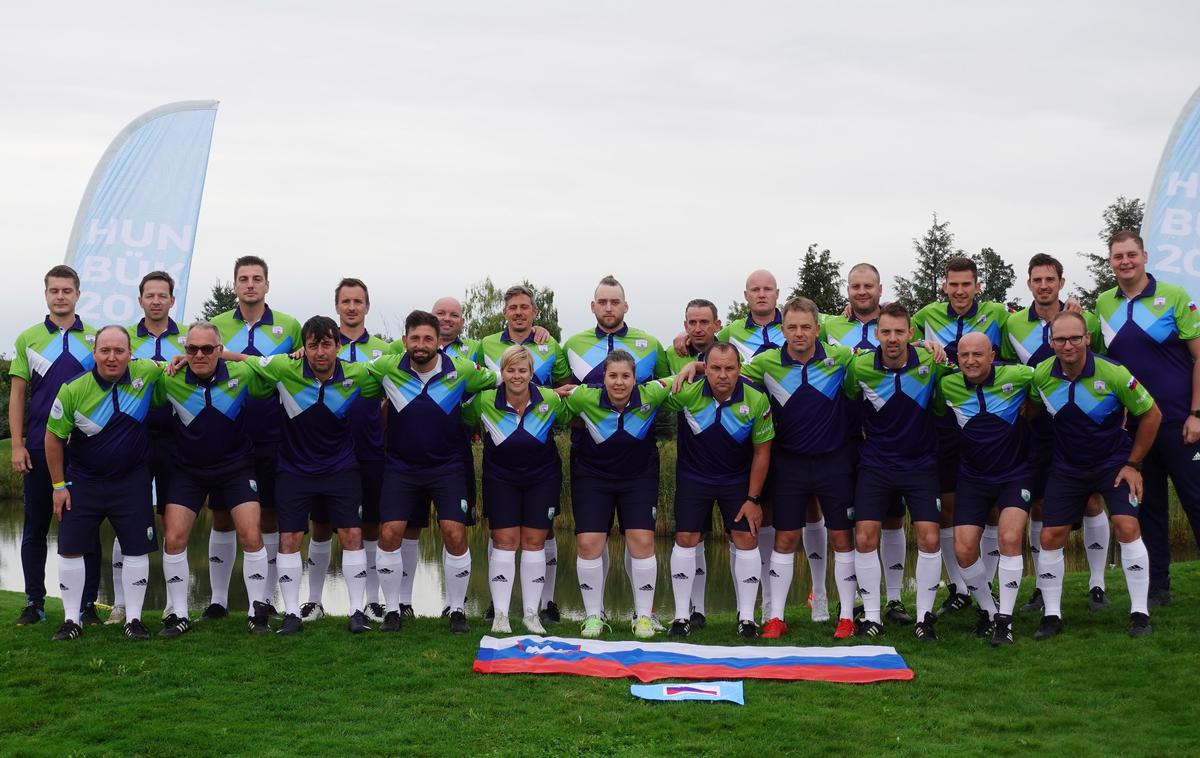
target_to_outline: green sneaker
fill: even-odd
[[[636,637],[644,639],[653,637],[656,633],[654,620],[647,616],[640,616],[632,623],[633,632]]]
[[[606,628],[610,632],[612,628],[598,616],[589,616],[584,621],[581,628],[581,635],[586,638],[598,638]]]

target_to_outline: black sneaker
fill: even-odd
[[[494,620],[495,616],[495,610],[494,603],[489,603],[489,605],[485,611],[484,616],[484,620]]]
[[[880,623],[870,621],[864,618],[860,621],[856,622],[856,627],[855,636],[870,637],[879,637],[884,635],[884,626]]]
[[[689,623],[691,629],[702,629],[706,627],[707,621],[706,617],[702,612],[694,611],[690,614]]]
[[[171,638],[178,637],[188,632],[192,629],[192,625],[189,619],[172,613],[163,620],[163,627],[158,636],[166,638]]]
[[[964,609],[970,606],[971,600],[969,595],[958,593],[957,589],[954,585],[950,585],[951,592],[938,609],[936,615],[939,617],[949,613],[953,613]]]
[[[16,622],[16,626],[29,626],[44,622],[45,616],[44,606],[29,603],[25,607]],[[73,638],[63,638],[65,639],[74,639]]]
[[[371,627],[368,619],[365,613],[361,610],[357,610],[350,616],[347,629],[352,633],[356,634],[370,631]]]
[[[1128,629],[1129,636],[1134,638],[1146,636],[1150,635],[1153,630],[1150,622],[1150,618],[1146,613],[1135,612],[1130,615],[1130,623]]]
[[[1035,641],[1043,641],[1062,633],[1063,629],[1063,622],[1060,616],[1043,616],[1040,624],[1033,637]]]
[[[411,619],[415,618],[415,613],[412,605],[408,604],[399,604],[399,614],[402,619]]]
[[[266,602],[265,604],[268,616],[273,618],[277,617],[281,617],[285,614],[280,613],[274,606],[272,602]]]
[[[1104,589],[1097,586],[1089,589],[1088,606],[1089,610],[1094,612],[1106,609],[1110,607],[1110,601]]]
[[[981,609],[977,609],[977,621],[974,632],[976,637],[983,639],[989,638],[992,634],[994,629],[994,623],[988,611]]]
[[[1027,602],[1020,606],[1019,611],[1023,613],[1040,612],[1044,610],[1044,601],[1040,589],[1036,588]]]
[[[1168,606],[1172,604],[1173,600],[1170,590],[1166,588],[1153,588],[1149,591],[1148,598],[1148,608],[1151,609]]]
[[[447,606],[442,609],[441,614],[440,614],[442,618],[449,618],[450,614],[450,608],[451,607]]]
[[[861,621],[865,619],[865,607],[861,603],[855,605],[852,613],[852,617],[856,622]]]
[[[390,611],[385,614],[383,621],[379,629],[380,632],[399,632],[401,629],[401,613],[397,611]]]
[[[300,618],[303,623],[308,623],[316,621],[324,617],[325,614],[322,603],[312,602],[305,602],[300,607]]]
[[[469,632],[469,625],[464,611],[460,610],[456,610],[448,614],[449,620],[449,630],[453,633],[461,634]]]
[[[364,609],[365,614],[369,620],[378,623],[382,622],[385,615],[385,611],[383,605],[378,602],[371,602],[373,603],[368,603]]]
[[[900,625],[910,625],[914,623],[914,619],[908,612],[902,601],[897,600],[888,602],[884,616],[888,620]]]
[[[558,605],[553,601],[548,601],[545,608],[539,611],[539,618],[544,625],[549,624],[556,624],[561,622],[561,614]]]
[[[915,624],[913,630],[913,637],[918,640],[930,643],[935,642],[939,639],[935,628],[936,616],[932,613],[927,612],[923,620]]]
[[[255,600],[252,605],[252,613],[249,614],[247,620],[247,629],[249,633],[260,635],[272,633],[267,620],[269,617],[266,610],[266,604]]]
[[[80,619],[82,626],[97,626],[103,623],[98,614],[94,604],[89,604],[82,609]]]
[[[140,619],[135,619],[126,623],[124,627],[124,636],[129,639],[135,641],[146,641],[150,640],[151,636],[149,631]]]
[[[1014,644],[1012,628],[1012,615],[996,614],[993,619],[993,626],[990,644],[994,647],[1006,646]]]
[[[226,607],[220,604],[212,603],[204,610],[200,617],[200,621],[210,621],[222,619],[228,617],[228,611]],[[256,605],[261,605],[267,609],[271,609],[270,604],[260,603],[256,601]],[[268,611],[267,615],[271,615]]]
[[[287,614],[284,618],[281,626],[275,633],[279,635],[289,635],[302,632],[304,627],[300,617],[294,614]]]
[[[667,633],[667,637],[687,637],[691,631],[691,625],[688,619],[674,619]]]
[[[736,635],[744,639],[756,639],[759,633],[758,626],[753,620],[742,620],[737,623],[736,630]]]
[[[52,637],[52,641],[67,641],[76,639],[82,635],[82,629],[80,625],[70,620],[65,620],[58,628]]]

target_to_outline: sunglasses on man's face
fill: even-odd
[[[189,344],[185,346],[186,353],[193,356],[201,353],[205,355],[211,355],[217,349],[218,345],[209,344],[207,345],[197,345]]]

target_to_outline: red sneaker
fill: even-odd
[[[788,632],[787,624],[781,619],[777,618],[771,618],[764,626],[760,636],[764,639],[778,639]]]
[[[836,629],[833,636],[836,639],[846,639],[856,635],[856,628],[854,620],[849,618],[840,618]]]

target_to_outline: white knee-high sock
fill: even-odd
[[[310,540],[306,562],[308,577],[308,602],[322,603],[323,589],[331,560],[332,538],[324,541]],[[343,568],[345,565],[345,551],[343,551]]]
[[[702,615],[706,613],[705,597],[707,580],[707,568],[704,541],[695,548],[695,568],[692,581],[691,598],[691,603],[694,610]]]
[[[208,552],[209,556],[209,571],[211,590],[211,603],[228,608],[228,592],[236,558],[237,547],[236,542],[236,532],[232,531],[224,532],[212,530],[209,536]],[[273,585],[266,585],[272,588],[269,592],[273,591]]]
[[[126,618],[127,622],[140,618],[148,584],[149,572],[149,555],[132,556],[126,555],[123,561],[123,578],[125,582],[126,602]]]
[[[672,549],[670,559],[671,581],[675,606],[674,619],[689,619],[693,585],[695,580],[696,562],[695,554],[703,548],[697,547],[685,547],[675,543]]]
[[[365,552],[367,561],[367,573],[365,587],[364,605],[378,602],[379,596],[379,583],[377,569],[377,562],[378,540],[363,540],[363,548]]]
[[[65,619],[79,624],[81,617],[81,603],[85,581],[85,566],[83,557],[66,558],[60,555],[58,559],[59,581],[63,600]]]
[[[1105,590],[1105,570],[1111,536],[1109,522],[1106,514],[1101,513],[1093,516],[1083,516],[1083,537],[1090,575],[1089,587],[1099,587]]]
[[[828,535],[824,519],[817,522],[807,523],[803,530],[802,539],[810,571],[812,587],[813,598],[827,598],[826,579],[826,566]],[[778,610],[782,612],[783,605],[781,601],[778,606]],[[771,590],[773,598],[775,589],[774,585]],[[771,560],[775,560],[774,553]],[[782,615],[777,616],[782,619]]]
[[[842,552],[834,552],[834,574],[839,600],[840,609],[839,618],[846,619],[853,619],[853,610],[857,589],[857,579],[855,573],[855,562],[854,551]]]
[[[401,543],[400,550],[402,558],[402,570],[400,578],[400,585],[398,603],[411,606],[412,598],[413,584],[419,558],[419,540],[404,538]]]
[[[277,555],[278,581],[283,599],[285,614],[300,616],[299,600],[300,583],[302,576],[302,560],[299,552],[285,554],[281,553]],[[273,589],[268,585],[265,590],[267,597],[272,597]],[[268,562],[270,560],[268,551]]]
[[[980,552],[984,565],[984,574],[985,583],[991,583],[995,577],[1000,556],[997,525],[985,525],[981,538]]]
[[[463,610],[471,572],[471,554],[469,547],[463,555],[456,556],[452,555],[443,548],[443,557],[447,604],[452,611]]]
[[[399,612],[401,588],[404,572],[404,561],[402,548],[390,551],[379,549],[376,555],[376,568],[379,578],[380,588],[384,597],[385,612]]]
[[[553,601],[556,585],[558,552],[557,543],[552,530],[545,542],[543,550],[544,558],[542,569],[545,583],[541,585],[542,596],[539,602],[542,608],[548,603]],[[540,608],[534,608],[536,612]],[[524,566],[524,560],[521,565]]]
[[[186,547],[183,552],[174,555],[163,552],[162,567],[168,599],[172,613],[181,618],[188,618],[188,595],[190,584],[190,572],[187,559],[187,552]]]
[[[516,565],[516,551],[499,549],[493,546],[490,554],[488,571],[490,595],[495,614],[508,616],[510,612],[512,589],[517,580]]]
[[[1039,563],[1039,555],[1041,551],[1041,534],[1044,522],[1031,520],[1029,523],[1029,539],[1030,553],[1033,563],[1034,568],[1035,586],[1038,590],[1042,588],[1042,580],[1038,569]]]
[[[965,594],[964,582],[960,574],[954,551],[954,528],[941,528],[939,534],[941,546],[940,556],[945,566],[949,583],[954,585],[954,593]],[[918,595],[922,587],[918,586]]]
[[[265,548],[260,548],[256,551],[243,553],[243,579],[247,593],[249,610],[253,614],[254,602],[265,602],[267,565],[267,556]]]
[[[898,529],[883,529],[881,535],[881,545],[880,550],[883,563],[887,597],[888,602],[900,601],[906,558],[906,546],[905,533],[903,527]]]
[[[536,615],[545,596],[545,586],[548,580],[548,572],[546,550],[522,550],[520,561],[520,577],[522,593],[522,604],[523,616]]]
[[[854,572],[857,578],[858,591],[863,601],[864,612],[866,620],[881,624],[880,594],[881,576],[881,566],[878,553],[874,550],[864,552],[855,550],[854,555]]]
[[[599,617],[603,615],[603,592],[605,577],[604,567],[602,558],[586,559],[577,556],[576,562],[579,587],[585,609],[585,614],[589,617]]]
[[[734,562],[735,580],[735,592],[739,621],[747,620],[752,622],[754,618],[754,607],[757,600],[759,587],[761,583],[761,571],[762,565],[760,551],[755,548],[744,550],[735,548]]]
[[[273,602],[276,587],[280,585],[278,581],[279,573],[277,562],[279,551],[279,532],[263,532],[262,539],[267,552],[268,562],[267,587],[268,604]],[[300,577],[296,576],[297,583]],[[298,585],[295,591],[299,591]]]
[[[766,614],[768,619],[773,618],[784,619],[786,600],[794,573],[795,555],[788,553],[780,553],[773,550],[770,559],[767,584],[771,586],[769,607]],[[823,578],[825,561],[822,556],[819,562]],[[814,579],[814,597],[819,597],[816,590],[818,580]],[[810,567],[813,562],[810,555]],[[808,531],[806,527],[805,532],[806,538]],[[824,532],[823,524],[820,531]]]
[[[342,566],[344,578],[346,582],[350,614],[363,610],[367,572],[367,559],[365,550],[361,548],[356,550],[342,550]]]
[[[111,564],[114,592],[114,606],[124,606],[125,602],[124,597],[124,585],[122,577],[123,565],[123,554],[120,547],[119,540],[114,538],[113,543]]]
[[[653,611],[657,574],[657,565],[656,556],[652,555],[644,558],[630,558],[630,566],[631,574],[630,579],[634,594],[635,615],[640,616],[650,616]]]
[[[917,621],[923,621],[926,613],[932,612],[940,579],[943,556],[940,550],[929,553],[919,550],[916,571],[916,582],[917,586],[916,601]],[[966,593],[965,581],[960,578],[956,586],[960,593]],[[950,560],[957,569],[957,562],[952,556]]]
[[[1037,570],[1042,580],[1042,593],[1044,605],[1044,616],[1061,616],[1061,600],[1063,588],[1063,576],[1065,568],[1064,557],[1064,552],[1062,548],[1053,550],[1042,548],[1039,555]]]
[[[960,573],[963,577],[967,592],[971,593],[980,607],[987,612],[990,619],[997,611],[994,599],[989,588],[987,574],[988,568],[983,558],[979,557],[972,565],[964,567],[960,563]]]
[[[1129,542],[1120,544],[1121,559],[1131,602],[1131,613],[1141,613],[1148,614],[1149,566],[1148,552],[1141,537]]]
[[[762,578],[768,575],[770,556],[774,549],[775,537],[775,530],[773,526],[759,527],[757,547],[759,553],[760,563],[758,577]],[[771,599],[769,583],[760,582],[761,586],[763,608],[766,609]]]
[[[999,572],[1000,596],[999,613],[1010,616],[1013,614],[1023,572],[1023,559],[1020,555],[1012,556],[1001,555],[999,562]]]

